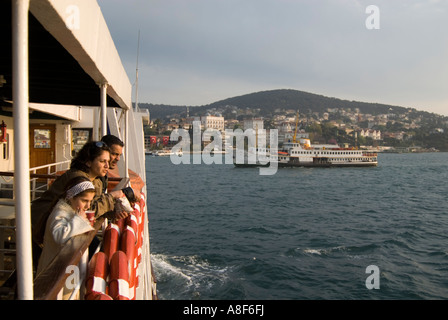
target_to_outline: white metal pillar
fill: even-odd
[[[14,146],[14,162],[15,172],[14,181],[15,195],[17,251],[16,255],[17,271],[18,298],[22,300],[32,300],[34,295],[33,290],[33,272],[32,253],[31,222],[29,154],[29,81],[28,58],[28,19],[30,0],[12,0],[12,31],[13,89]]]
[[[125,148],[125,178],[128,178],[129,176],[129,161],[130,155],[129,153],[131,149],[129,147],[129,118],[130,110],[123,110],[125,118],[125,127],[124,134],[125,142],[124,140]]]
[[[107,134],[107,87],[107,83],[104,83],[100,85],[101,95],[101,135],[100,139]]]

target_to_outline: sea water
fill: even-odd
[[[281,168],[275,175],[261,176],[257,168],[236,168],[232,165],[180,164],[175,166],[168,157],[146,156],[148,195],[148,211],[152,260],[160,299],[349,299],[448,299],[448,202],[447,198],[448,164],[448,153],[423,153],[419,154],[379,154],[379,166],[368,168]]]

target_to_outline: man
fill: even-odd
[[[113,135],[109,134],[102,137],[101,141],[105,143],[110,149],[110,159],[109,166],[111,172],[112,170],[114,174],[118,176],[118,162],[121,158],[123,151],[124,143],[117,137]],[[139,201],[140,196],[140,192],[130,187],[122,189],[122,190],[130,202],[134,202]],[[103,181],[103,185],[106,190],[108,183],[107,175]]]
[[[102,141],[108,145],[110,149],[110,159],[109,168],[112,170],[116,170],[118,162],[120,159],[123,152],[124,143],[117,137],[113,135],[106,135],[100,140]]]

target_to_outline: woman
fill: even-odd
[[[103,184],[101,180],[107,173],[109,168],[110,154],[109,147],[103,142],[99,141],[97,142],[89,142],[85,144],[71,163],[70,169],[56,179],[47,191],[39,198],[32,202],[31,209],[33,240],[36,245],[33,249],[34,261],[36,262],[40,253],[39,247],[41,248],[43,244],[43,237],[47,219],[56,203],[61,197],[68,182],[75,177],[81,176],[89,179],[95,187],[95,194],[91,205],[97,217],[114,210],[114,205],[115,199],[124,196],[121,190],[108,193],[103,193]]]
[[[37,272],[38,275],[59,253],[62,248],[71,237],[94,230],[86,216],[86,210],[90,208],[91,203],[95,195],[95,187],[88,177],[79,176],[70,180],[68,184],[65,192],[55,205],[47,221],[44,239],[44,245],[42,253],[40,257]],[[72,292],[72,288],[68,288],[64,286],[61,293],[66,300]]]

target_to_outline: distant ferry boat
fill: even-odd
[[[183,154],[182,151],[178,151],[174,152],[172,150],[168,149],[164,149],[162,150],[158,150],[153,152],[152,155],[155,156],[170,156],[174,154],[180,156]]]
[[[274,161],[278,163],[278,167],[366,167],[377,166],[378,162],[377,156],[377,152],[370,150],[360,150],[352,148],[341,148],[337,145],[311,145],[310,139],[300,139],[299,142],[285,142],[276,154],[271,152],[269,149],[252,148],[245,152],[244,162],[239,164],[234,156],[234,165],[237,167],[251,167],[268,166],[270,165],[259,161],[260,154],[266,154],[267,161]],[[256,159],[255,163],[249,162],[252,154],[252,159]]]

